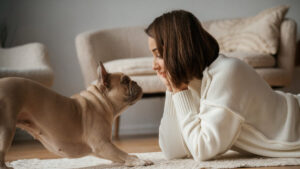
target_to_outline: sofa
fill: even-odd
[[[283,5],[264,10],[256,15],[245,18],[224,19],[211,21],[202,22],[202,26],[211,34],[215,37],[220,46],[220,52],[229,57],[234,57],[242,60],[251,65],[262,78],[272,87],[283,87],[289,85],[291,81],[295,62],[297,26],[295,21],[285,17],[289,7]],[[76,37],[76,46],[77,54],[84,79],[85,85],[88,86],[97,78],[96,69],[98,61],[102,61],[109,72],[122,72],[127,74],[143,88],[144,96],[154,96],[165,92],[165,87],[152,69],[152,58],[151,53],[148,48],[147,39],[148,38],[144,31],[146,26],[136,26],[132,27],[128,27],[91,31],[83,32]]]

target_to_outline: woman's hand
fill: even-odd
[[[169,73],[167,73],[166,78],[169,83],[170,87],[172,92],[175,93],[185,90],[189,89],[188,88],[188,84],[182,83],[178,86],[180,87],[176,87],[175,84],[172,83],[171,76],[170,77]]]
[[[172,83],[170,75],[167,73],[158,73],[157,71],[157,75],[165,85],[168,91],[175,93],[185,90],[189,89],[188,88],[188,84],[183,83],[178,87],[177,87]]]
[[[181,91],[186,90],[188,89],[188,85],[184,83],[183,83],[178,87],[176,87],[172,85],[171,86],[173,93],[176,93]]]
[[[166,73],[161,73],[157,72],[157,75],[164,84],[166,87],[168,91],[172,92],[172,89],[170,83],[166,77]]]

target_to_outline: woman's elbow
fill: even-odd
[[[203,152],[191,152],[192,156],[195,161],[199,161],[199,162],[203,161],[207,161],[211,160],[214,156],[212,152],[208,153],[209,152],[205,152],[201,151]]]
[[[183,158],[187,156],[186,153],[175,147],[171,147],[170,144],[166,143],[166,144],[161,140],[159,140],[159,145],[162,152],[167,160],[176,159],[178,159]]]

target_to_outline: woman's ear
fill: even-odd
[[[98,63],[97,73],[98,77],[98,83],[101,85],[105,85],[103,86],[108,87],[109,82],[108,75],[109,75],[104,66],[102,62],[100,60]]]

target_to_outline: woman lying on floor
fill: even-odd
[[[300,96],[273,90],[256,72],[253,68],[242,61],[219,54],[219,46],[216,40],[207,32],[203,29],[198,19],[188,11],[176,10],[164,14],[156,18],[145,31],[149,37],[148,43],[154,57],[153,68],[167,88],[164,112],[159,131],[159,143],[163,152],[168,159],[188,157],[192,156],[196,160],[208,160],[231,149],[271,157],[300,157]]]

